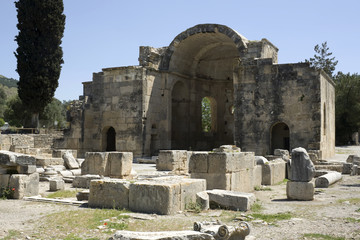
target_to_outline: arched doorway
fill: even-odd
[[[281,122],[274,124],[271,129],[271,153],[274,153],[274,150],[277,149],[285,149],[290,151],[290,131],[288,125],[282,122]]]
[[[172,109],[171,132],[171,145],[172,149],[186,150],[190,147],[189,136],[189,94],[187,86],[181,81],[178,81],[174,86],[172,92]]]
[[[112,127],[111,127],[107,130],[106,135],[106,149],[104,150],[109,151],[116,151],[116,133],[114,128]]]

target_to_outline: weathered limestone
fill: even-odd
[[[115,179],[108,179],[106,180],[95,180],[91,181],[90,186],[89,203],[88,201],[89,207],[108,208],[125,209],[129,209],[129,190],[130,182],[125,180]]]
[[[359,166],[355,164],[352,166],[352,167],[350,175],[352,176],[356,175],[360,175],[360,166]]]
[[[200,206],[201,206],[202,211],[203,210],[208,210],[210,207],[210,203],[209,196],[206,191],[202,191],[204,192],[200,192],[196,193],[196,203]]]
[[[288,163],[289,175],[288,173],[289,180],[294,181],[304,182],[308,182],[312,180],[314,176],[315,168],[308,155],[305,149],[300,147],[292,150],[292,155],[291,159]]]
[[[303,148],[299,147],[292,150],[291,159],[287,162],[288,172],[288,177],[290,181],[287,182],[286,190],[288,199],[297,200],[313,200],[314,196],[314,183],[310,182],[313,178],[315,174],[315,168],[307,153],[307,151]]]
[[[357,164],[355,165],[360,165],[360,157],[357,155],[349,155],[346,161],[348,163]]]
[[[35,156],[36,160],[36,165],[39,166],[45,167],[55,165],[64,165],[64,161],[62,157],[58,158],[42,156]]]
[[[290,155],[288,150],[284,149],[275,149],[274,151],[274,155],[277,156],[281,157],[282,159],[286,161],[290,159]]]
[[[22,199],[23,197],[30,196],[35,196],[39,194],[39,174],[37,173],[27,175],[23,174],[13,174],[10,176],[9,183],[9,189],[14,189],[13,199]]]
[[[72,154],[73,153],[69,151],[65,151],[63,155],[62,156],[63,159],[66,167],[69,169],[78,169],[80,167],[78,163]]]
[[[265,164],[269,162],[265,157],[261,156],[255,156],[255,161],[257,165],[261,165]]]
[[[351,170],[353,165],[352,163],[343,163],[343,169],[342,174],[351,174]]]
[[[187,204],[196,202],[196,194],[206,190],[206,185],[205,180],[199,179],[192,179],[173,176],[175,177],[163,177],[137,181],[133,182],[118,179],[98,180],[91,180],[89,200],[89,206],[93,207],[120,208],[126,208],[136,212],[153,213],[164,215],[175,214],[176,212],[185,210]]]
[[[298,182],[288,181],[287,184],[286,188],[287,198],[291,200],[300,200],[309,201],[314,199],[314,183],[312,182]]]
[[[49,181],[49,185],[50,191],[54,191],[63,190],[65,189],[65,184],[64,180],[60,179],[52,179]]]
[[[220,207],[222,208],[229,209],[237,211],[246,211],[250,210],[251,205],[255,202],[255,198],[254,194],[250,193],[237,192],[215,189],[213,190],[208,190],[205,192],[209,195],[210,207]]]
[[[315,180],[315,187],[320,188],[326,188],[330,185],[331,185],[340,180],[341,180],[342,176],[341,173],[337,172],[332,172],[328,173],[319,177]]]
[[[183,150],[160,150],[157,162],[156,163],[156,167],[158,171],[165,171],[182,172],[187,173],[188,171],[188,166],[187,151]]]
[[[36,171],[36,165],[28,165],[22,166],[24,165],[18,165],[17,168],[17,172],[20,174],[28,174],[35,173]]]
[[[87,175],[75,176],[75,177],[72,184],[74,188],[85,188],[89,189],[90,187],[90,182],[93,180],[101,179],[102,178],[98,175],[90,174],[85,174]]]
[[[143,232],[123,231],[117,231],[112,238],[108,239],[111,240],[215,240],[212,235],[195,231],[177,231],[155,232]]]
[[[69,149],[53,149],[52,156],[55,158],[62,158],[64,154],[64,153],[69,152],[70,152],[75,159],[77,158],[77,150]]]
[[[27,155],[19,153],[12,152],[3,150],[0,150],[0,165],[7,166],[15,166],[22,165],[20,166],[32,165],[36,165],[36,161],[34,157],[34,156]]]
[[[279,159],[271,161],[267,163],[262,165],[262,180],[261,184],[264,185],[273,185],[282,181],[285,179],[286,171],[286,162],[283,160],[279,158]]]
[[[76,196],[77,200],[80,201],[88,201],[89,199],[90,192],[87,188],[87,190],[83,190],[77,193]]]
[[[131,172],[132,166],[133,156],[131,152],[87,152],[85,156],[85,160],[81,166],[81,170],[82,174],[95,174],[109,177],[120,178],[131,178]]]
[[[255,160],[254,153],[250,152],[193,152],[190,157],[189,164],[189,173],[191,174],[191,178],[199,178],[206,179],[207,189],[219,189],[248,192],[253,191],[254,185],[255,187],[254,176]]]

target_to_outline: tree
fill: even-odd
[[[46,106],[44,110],[40,115],[40,121],[41,125],[45,126],[48,128],[65,128],[66,126],[66,106],[62,102],[55,98],[53,98],[53,100]]]
[[[0,84],[0,118],[3,118],[3,113],[5,108],[6,98],[6,94],[4,90]]]
[[[336,144],[348,144],[352,139],[352,134],[360,129],[360,94],[359,96],[360,88],[360,75],[356,73],[354,74],[347,73],[346,75],[341,72],[339,72],[335,75],[334,79],[336,83],[336,104],[335,112],[336,124]]]
[[[18,85],[18,94],[24,106],[31,114],[31,123],[29,127],[38,128],[39,122],[39,115],[47,105],[51,102],[58,84],[61,68],[63,61],[63,54],[61,46],[62,39],[65,26],[65,16],[63,13],[64,8],[62,0],[18,0],[15,4],[17,9],[17,13],[19,34],[15,38],[18,44],[15,55],[17,59],[17,71],[20,77]]]
[[[208,97],[204,97],[202,100],[201,104],[202,110],[202,128],[203,132],[209,132],[211,131],[212,119],[211,120],[212,115],[211,110],[211,102],[209,98]]]
[[[29,118],[30,114],[27,110],[23,105],[21,99],[17,96],[8,100],[6,104],[6,108],[4,112],[4,116],[5,120],[6,121],[12,126],[20,127],[25,125],[26,122]]]
[[[329,52],[329,48],[327,45],[327,41],[323,42],[320,47],[318,44],[313,48],[316,53],[312,59],[311,57],[308,61],[306,58],[305,62],[310,63],[310,66],[315,68],[324,70],[329,76],[333,77],[334,72],[336,66],[338,62],[335,58],[336,57],[331,57],[332,53],[333,52]]]

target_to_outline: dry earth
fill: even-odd
[[[237,225],[236,220],[247,220],[251,226],[251,231],[250,235],[252,239],[360,239],[360,176],[343,175],[343,179],[339,182],[326,189],[316,189],[315,201],[287,201],[286,196],[286,183],[270,186],[271,190],[267,191],[256,191],[257,206],[261,206],[260,213],[264,215],[283,213],[289,213],[292,219],[269,222],[249,217],[255,212],[251,211],[245,213],[221,210],[212,210],[201,213],[187,212],[178,214],[174,216],[164,216],[148,215],[149,220],[126,219],[130,230],[150,231],[191,229],[193,221],[213,220],[218,219],[229,224]],[[104,232],[98,229],[91,230],[66,237],[71,228],[63,228],[56,218],[47,217],[51,214],[64,212],[68,215],[75,211],[77,216],[80,211],[95,211],[95,210],[76,206],[34,202],[19,200],[0,200],[0,238],[7,239],[95,239],[106,239],[111,235],[111,231]],[[344,147],[336,149],[338,154],[331,160],[345,161],[348,154],[360,152],[360,147]],[[46,193],[48,187],[46,183],[42,183],[42,191]],[[143,171],[150,171],[147,166]],[[320,238],[325,235],[329,238]],[[75,230],[76,220],[73,224]]]

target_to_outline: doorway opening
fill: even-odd
[[[289,151],[290,151],[290,131],[288,125],[282,122],[281,122],[273,125],[271,129],[271,153],[274,153],[274,150],[277,149],[285,149]]]

